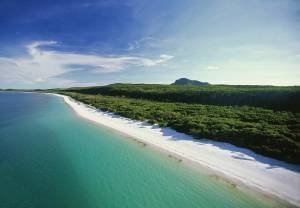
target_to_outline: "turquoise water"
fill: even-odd
[[[111,207],[161,207],[182,207],[186,208],[199,207],[271,207],[270,203],[249,195],[189,167],[154,151],[107,129],[98,126],[76,116],[68,106],[58,97],[40,94],[10,93],[0,93],[0,207],[11,208],[21,207],[40,208],[80,207],[84,208]]]

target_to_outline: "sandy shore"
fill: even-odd
[[[63,98],[66,103],[79,115],[87,119],[116,130],[147,144],[153,145],[175,155],[189,161],[207,167],[220,174],[226,176],[226,178],[241,182],[250,188],[254,188],[300,207],[300,166],[292,165],[279,161],[258,155],[247,149],[241,148],[225,143],[208,140],[196,140],[189,136],[175,131],[169,128],[161,128],[156,125],[151,125],[145,122],[134,121],[111,113],[103,112],[67,97],[68,96],[56,95]]]

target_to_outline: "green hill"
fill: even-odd
[[[208,85],[204,86],[184,85],[170,85],[148,84],[113,84],[111,85],[97,87],[75,88],[67,89],[67,91],[89,94],[98,94],[112,96],[116,96],[164,102],[178,102],[194,104],[202,104],[224,106],[245,106],[260,107],[275,110],[282,110],[296,112],[300,112],[300,87],[298,86],[283,87],[271,86],[258,86],[236,85]]]
[[[181,79],[177,79],[172,85],[190,85],[201,86],[205,86],[210,84],[207,82],[203,82],[196,80],[192,80],[185,78],[179,78]]]

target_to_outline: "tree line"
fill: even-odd
[[[138,84],[114,84],[105,86],[82,88],[71,88],[67,91],[94,95],[99,94],[103,95],[124,97],[131,98],[165,102],[179,102],[193,104],[202,104],[224,106],[245,106],[260,107],[275,110],[280,110],[296,112],[300,112],[300,87],[296,86],[286,87],[266,86],[220,85],[197,86],[173,85]]]

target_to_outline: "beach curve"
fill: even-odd
[[[110,113],[101,111],[93,107],[77,101],[65,95],[52,94],[63,98],[64,102],[70,106],[79,116],[102,125],[118,131],[147,144],[152,145],[164,151],[166,151],[184,159],[192,162],[200,166],[208,168],[231,180],[243,183],[248,187],[258,189],[264,193],[290,203],[291,204],[300,207],[300,167],[266,157],[256,154],[250,150],[244,148],[240,148],[230,144],[208,140],[197,140],[185,134],[177,132],[169,128],[161,128],[157,125],[153,125],[146,122],[136,121]]]

